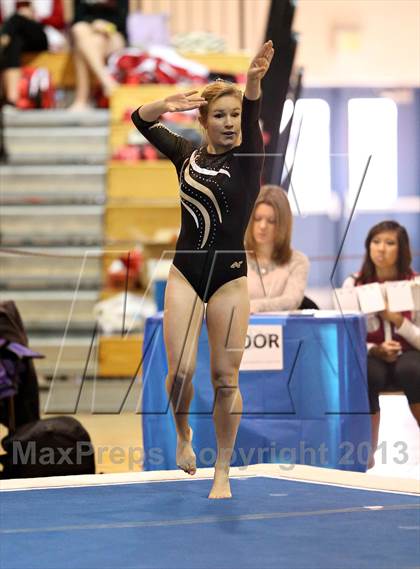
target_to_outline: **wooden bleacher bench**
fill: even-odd
[[[75,74],[71,51],[63,51],[55,53],[49,52],[34,53],[26,54],[23,58],[23,64],[38,67],[45,67],[50,71],[54,85],[59,88],[74,88],[75,84]],[[213,71],[218,71],[222,73],[242,73],[246,71],[249,61],[249,55],[245,54],[183,54],[183,56],[196,62],[201,63]]]
[[[75,87],[75,72],[71,52],[65,51],[67,52],[59,52],[55,53],[47,52],[24,54],[23,59],[23,63],[25,66],[38,67],[42,67],[46,68],[50,71],[53,83],[58,88],[63,88],[70,89]]]
[[[135,374],[139,375],[141,372],[140,366],[142,355],[142,348],[143,338],[142,334],[135,334],[122,337],[117,335],[107,336],[101,336],[99,344],[99,377],[128,377],[132,378]]]
[[[105,234],[109,242],[123,242],[129,245],[130,243],[137,244],[142,242],[144,238],[153,238],[158,231],[176,232],[180,225],[180,208],[178,202],[155,202],[154,204],[142,205],[134,205],[127,202],[124,204],[111,204],[106,206],[105,221]]]
[[[110,161],[108,168],[108,192],[107,190],[108,203],[127,202],[128,199],[132,200],[133,205],[138,205],[141,201],[143,204],[162,200],[166,201],[170,200],[178,204],[179,196],[179,185],[175,170],[172,164],[169,160],[146,161],[148,160],[133,163],[117,161]]]

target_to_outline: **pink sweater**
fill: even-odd
[[[298,308],[302,301],[307,282],[307,277],[309,269],[309,260],[304,254],[298,251],[293,251],[292,256],[289,262],[283,265],[278,266],[273,270],[262,275],[253,269],[253,263],[248,260],[248,289],[251,302],[251,312],[277,311],[286,310],[293,310]]]

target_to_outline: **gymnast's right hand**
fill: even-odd
[[[164,100],[166,108],[166,112],[175,112],[191,110],[196,109],[208,103],[202,96],[197,95],[198,91],[197,90],[193,90],[183,93],[179,93],[166,97]]]

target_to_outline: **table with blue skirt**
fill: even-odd
[[[370,440],[370,421],[366,371],[366,330],[364,317],[358,314],[334,315],[320,311],[317,315],[256,314],[250,316],[250,324],[277,326],[282,328],[283,365],[281,370],[266,370],[240,371],[239,382],[243,400],[243,412],[232,460],[232,466],[244,466],[257,463],[279,463],[290,469],[294,463],[365,472],[368,459]],[[142,414],[145,470],[175,469],[176,431],[165,388],[167,366],[163,335],[163,312],[147,319],[143,347],[143,381]],[[194,396],[190,409],[190,424],[194,433],[193,444],[199,468],[213,466],[216,455],[216,442],[212,416],[214,397],[210,374],[210,362],[207,329],[204,322],[199,340],[196,370],[194,377]]]

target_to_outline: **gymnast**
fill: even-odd
[[[179,180],[181,204],[181,228],[166,288],[163,329],[168,365],[166,388],[173,412],[177,435],[176,461],[179,467],[192,476],[196,471],[196,459],[192,445],[192,432],[188,419],[189,408],[193,395],[192,377],[194,373],[199,335],[205,311],[210,348],[211,377],[215,395],[213,416],[217,442],[217,453],[213,484],[208,498],[230,498],[229,467],[242,412],[242,400],[238,382],[238,372],[244,348],[250,309],[247,285],[247,265],[243,242],[246,228],[259,191],[264,149],[259,123],[261,81],[269,68],[274,52],[271,40],[263,45],[249,65],[244,95],[234,84],[218,80],[206,86],[200,96],[196,90],[180,93],[142,106],[132,114],[133,123],[151,143],[175,164]],[[204,132],[205,144],[196,150],[190,142],[168,130],[158,119],[163,113],[186,111],[198,109],[200,124]]]

